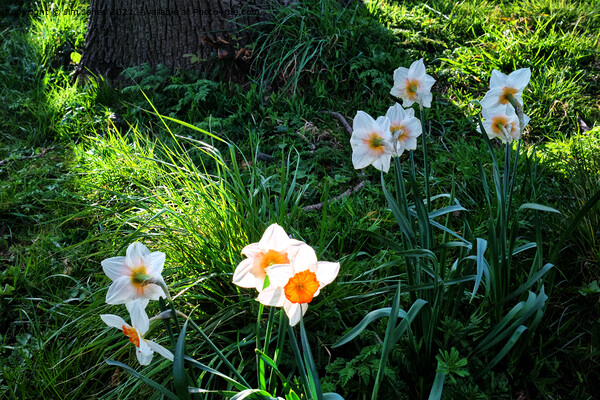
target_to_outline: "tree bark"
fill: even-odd
[[[90,0],[88,25],[84,47],[78,73],[90,72],[103,75],[111,80],[117,78],[123,69],[145,63],[154,66],[161,64],[172,70],[183,69],[193,69],[208,74],[213,70],[216,60],[221,59],[233,63],[242,58],[247,60],[251,53],[243,48],[251,41],[248,31],[240,31],[240,27],[258,22],[262,16],[256,0],[143,0]]]

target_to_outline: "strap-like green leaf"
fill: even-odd
[[[525,209],[531,209],[540,211],[551,212],[555,213],[562,214],[560,211],[548,206],[543,205],[536,203],[524,203],[519,207],[518,211]]]
[[[369,312],[358,325],[357,325],[349,332],[343,336],[336,343],[331,346],[334,348],[339,347],[347,343],[352,340],[356,337],[372,322],[380,318],[385,317],[389,317],[391,313],[391,307],[383,308]],[[398,310],[398,316],[402,318],[407,314],[402,310]]]
[[[186,379],[186,374],[184,365],[185,353],[185,337],[189,319],[187,319],[183,325],[178,337],[174,353],[173,370],[173,375],[175,390],[181,400],[189,399],[189,394]]]
[[[108,365],[121,367],[133,376],[141,380],[145,383],[152,387],[163,394],[163,395],[172,400],[179,400],[178,396],[161,385],[139,373],[130,367],[120,362],[112,360],[105,360]]]
[[[428,400],[440,400],[442,395],[445,377],[447,375],[443,372],[437,370],[436,374]]]

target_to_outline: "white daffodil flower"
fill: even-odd
[[[161,252],[150,252],[142,243],[136,242],[129,245],[126,252],[126,256],[114,257],[103,260],[101,263],[104,273],[113,281],[108,290],[105,301],[109,304],[124,304],[135,301],[138,306],[143,310],[150,300],[158,300],[161,296],[169,298],[168,289],[161,275],[165,259],[165,254]]]
[[[291,326],[295,326],[306,312],[309,303],[319,294],[321,289],[333,281],[339,273],[340,263],[318,261],[316,254],[309,245],[302,247],[298,252],[292,264],[281,264],[268,267],[266,272],[269,278],[270,285],[258,295],[257,300],[264,305],[278,307],[283,307],[288,317]]]
[[[396,97],[403,99],[403,107],[409,107],[416,102],[422,107],[431,107],[432,95],[431,88],[436,81],[434,78],[427,74],[424,64],[423,59],[411,63],[410,68],[399,67],[394,72],[394,85],[389,93]]]
[[[143,309],[133,308],[130,313],[132,324],[130,325],[117,315],[107,314],[100,315],[101,319],[109,326],[121,330],[136,347],[136,355],[141,365],[149,365],[155,352],[167,359],[173,361],[174,357],[172,353],[162,346],[152,341],[144,339],[143,336],[149,329],[149,321],[148,317]]]
[[[248,257],[239,264],[234,272],[233,279],[233,283],[241,287],[248,288],[256,288],[259,292],[263,290],[266,273],[266,268],[275,264],[289,264],[293,259],[298,249],[304,246],[308,246],[303,242],[290,238],[282,227],[275,223],[269,226],[265,231],[260,241],[248,245],[242,249],[242,254]]]
[[[498,106],[491,109],[482,109],[483,120],[482,124],[487,134],[490,139],[496,138],[500,139],[503,143],[510,143],[514,140],[519,140],[521,137],[521,131],[518,118],[513,107],[509,104],[501,106]],[[523,115],[524,125],[523,129],[528,123],[530,119],[527,115]],[[479,126],[476,130],[480,131]]]
[[[386,116],[390,121],[390,131],[392,135],[393,151],[393,156],[399,156],[406,150],[415,150],[417,147],[417,140],[416,138],[422,134],[422,127],[418,118],[414,117],[414,110],[411,108],[406,110],[399,104],[397,103],[388,109]]]
[[[507,75],[497,70],[493,70],[490,81],[490,88],[480,103],[483,108],[492,109],[498,106],[509,104],[511,97],[519,104],[522,106],[522,94],[524,89],[528,84],[531,77],[531,70],[528,68],[522,68]]]
[[[371,164],[377,169],[385,172],[389,171],[391,157],[393,152],[392,141],[392,137],[390,131],[390,121],[385,117],[379,117],[376,122],[369,114],[359,110],[353,121],[353,132],[350,141],[353,152],[352,157],[353,165],[355,169],[361,169],[366,167]]]

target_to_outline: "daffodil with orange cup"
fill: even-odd
[[[306,245],[299,250],[291,264],[281,264],[268,267],[266,271],[270,285],[259,294],[257,300],[264,305],[278,307],[283,307],[288,317],[291,326],[295,326],[306,312],[309,303],[319,294],[321,289],[333,281],[339,273],[340,264],[334,262],[318,261],[316,254],[310,246]]]

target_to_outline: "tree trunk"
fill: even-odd
[[[78,72],[100,74],[111,80],[117,78],[123,69],[147,63],[151,66],[162,64],[170,69],[193,69],[208,74],[213,70],[216,60],[220,59],[232,65],[250,59],[250,52],[243,48],[251,41],[248,32],[240,31],[241,27],[258,22],[261,16],[257,4],[260,0],[250,1],[244,0],[90,0],[88,25],[83,52]]]

